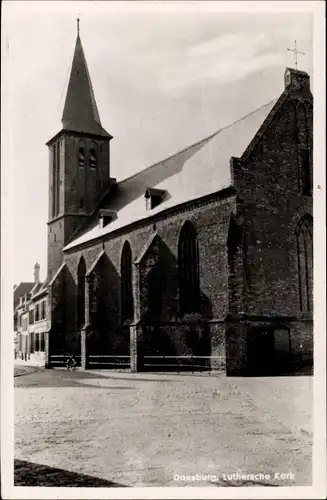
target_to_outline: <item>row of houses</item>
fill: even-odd
[[[47,291],[46,282],[40,282],[40,267],[37,262],[34,267],[34,282],[21,282],[18,286],[14,285],[14,352],[15,358],[20,358],[24,360],[32,360],[44,362],[45,358],[45,337],[47,330],[47,321],[48,317],[47,304]]]

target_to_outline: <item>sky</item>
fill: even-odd
[[[11,175],[13,283],[32,281],[34,264],[38,261],[41,267],[41,279],[46,278],[48,200],[48,151],[45,143],[60,130],[62,112],[76,38],[76,18],[80,16],[80,33],[94,89],[102,125],[114,138],[111,142],[111,175],[120,180],[188,146],[279,96],[284,88],[284,72],[286,67],[294,67],[294,55],[287,50],[297,40],[298,49],[307,55],[299,56],[299,69],[307,71],[313,80],[313,19],[306,2],[253,2],[179,2],[50,2],[15,1],[2,3],[2,31],[5,74],[2,96],[5,106],[5,132],[3,168],[9,169]]]

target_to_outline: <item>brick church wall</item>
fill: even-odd
[[[103,243],[90,243],[77,250],[66,252],[64,257],[68,272],[71,277],[71,286],[76,288],[78,263],[82,255],[85,260],[87,269],[89,269],[103,250],[106,256],[108,273],[107,278],[106,300],[107,318],[104,322],[107,326],[108,337],[120,329],[120,276],[121,254],[124,243],[127,239],[131,245],[133,262],[140,256],[153,236],[157,234],[162,242],[166,263],[165,273],[166,279],[166,288],[163,297],[163,313],[160,319],[162,333],[169,336],[172,342],[175,342],[175,352],[186,352],[179,338],[184,330],[179,313],[179,301],[177,277],[178,242],[180,231],[185,221],[189,220],[193,223],[198,235],[201,297],[201,315],[204,320],[212,321],[211,327],[213,349],[220,357],[224,357],[225,329],[214,323],[223,321],[228,312],[228,264],[227,241],[230,215],[235,209],[235,197],[230,196],[218,198],[202,204],[196,204],[182,211],[175,211],[165,216],[156,216],[155,225],[153,221],[140,224],[136,227],[129,230],[122,230],[117,234],[109,235]],[[139,311],[135,313],[142,318],[147,309],[147,295],[142,284],[144,277],[142,265],[132,267],[135,280],[138,266],[140,270],[137,278],[140,286],[140,297],[134,297],[135,303],[139,303]],[[214,365],[222,367],[223,363],[220,358]],[[75,293],[70,293],[70,302],[74,300]],[[74,316],[72,313],[69,320],[71,327]]]
[[[313,335],[312,312],[304,322],[300,310],[297,262],[297,249],[295,233],[296,225],[303,216],[312,213],[312,196],[303,195],[299,188],[298,157],[298,143],[294,110],[294,96],[290,95],[284,102],[270,125],[264,132],[246,161],[233,160],[233,172],[235,187],[238,192],[246,237],[246,267],[247,279],[245,297],[245,310],[248,315],[284,318],[284,324],[290,326],[292,350],[294,355],[301,355],[309,357],[312,352],[312,339]],[[312,117],[308,127],[312,136]],[[243,335],[247,335],[245,328]]]

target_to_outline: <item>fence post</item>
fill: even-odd
[[[136,372],[140,371],[140,362],[139,357],[140,353],[138,351],[138,336],[139,338],[138,331],[138,327],[135,325],[130,324],[130,369],[132,373],[136,373]]]
[[[88,327],[84,327],[81,331],[81,369],[83,370],[87,370],[88,368],[88,360],[87,341],[87,336],[89,328]]]

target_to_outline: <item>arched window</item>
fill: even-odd
[[[54,144],[52,148],[52,216],[55,217],[56,215],[56,187],[57,183],[56,178],[56,153],[57,149],[56,148],[56,144]]]
[[[310,156],[309,143],[308,122],[307,111],[305,105],[301,102],[297,107],[297,139],[299,151],[298,155],[299,169],[299,180],[300,190],[302,194],[307,195],[311,195],[311,179]]]
[[[97,166],[97,148],[95,143],[92,143],[90,148],[89,151],[88,163],[90,168],[95,169]]]
[[[77,322],[79,327],[83,326],[85,322],[85,278],[86,270],[85,261],[83,257],[81,257],[78,268],[77,283]]]
[[[297,263],[299,296],[300,310],[303,312],[311,312],[313,308],[313,242],[312,238],[313,232],[313,225],[311,216],[307,215],[301,219],[296,229],[297,249]]]
[[[131,249],[130,244],[126,241],[123,247],[121,258],[121,319],[123,324],[127,320],[133,320],[134,314],[133,296],[132,283],[132,253]]]
[[[52,170],[53,168],[52,195],[52,211],[53,217],[57,216],[59,212],[60,204],[60,150],[60,146],[59,141],[53,145],[52,155],[53,161],[53,165]]]
[[[60,144],[58,141],[57,146],[57,152],[56,175],[56,215],[58,215],[60,210]]]
[[[187,221],[182,228],[179,239],[178,252],[179,291],[180,303],[180,311],[181,315],[199,311],[199,300],[200,296],[199,277],[199,268],[198,245],[197,237],[195,229],[191,223]]]
[[[85,166],[85,145],[84,141],[79,141],[78,152],[78,165],[80,168],[84,168]]]

